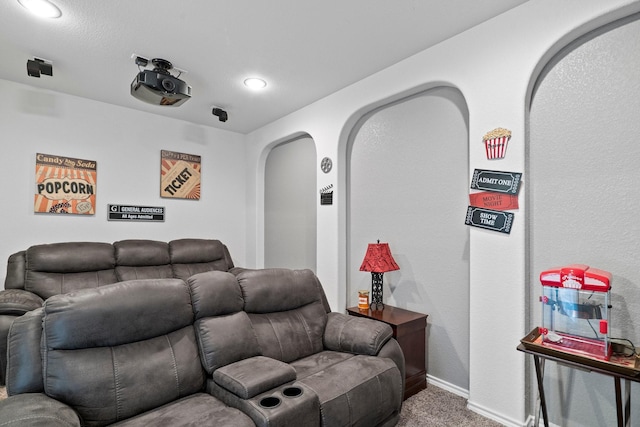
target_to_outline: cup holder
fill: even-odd
[[[283,389],[282,394],[287,397],[293,398],[302,395],[303,391],[300,387],[294,387],[287,387]]]
[[[281,401],[280,398],[274,396],[271,396],[263,398],[259,401],[259,405],[264,408],[274,408],[280,405]]]

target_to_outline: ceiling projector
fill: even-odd
[[[136,98],[148,103],[161,106],[180,106],[191,97],[191,87],[185,82],[174,76],[168,72],[174,67],[169,61],[158,58],[150,60],[154,66],[153,70],[141,70],[137,75],[131,84],[131,94]],[[136,63],[140,66],[146,66],[149,61],[141,57],[136,57]]]

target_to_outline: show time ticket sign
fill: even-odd
[[[475,169],[474,172],[471,183],[471,189],[489,191],[508,194],[517,195],[520,187],[522,173],[487,170]]]
[[[160,196],[167,198],[179,198],[196,200],[200,200],[201,172],[201,156],[162,150],[161,151],[161,187]]]
[[[479,207],[469,206],[467,212],[465,224],[472,226],[500,232],[510,234],[514,216],[513,213],[480,208]]]
[[[90,215],[95,214],[97,170],[97,162],[93,161],[46,154],[37,153],[36,157],[34,209],[35,213],[76,214]]]
[[[108,204],[108,221],[131,221],[154,222],[158,221],[161,222],[165,220],[165,208],[163,207],[137,206]]]

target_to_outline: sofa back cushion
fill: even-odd
[[[201,365],[193,325],[193,312],[188,288],[183,281],[175,279],[129,281],[52,297],[45,301],[43,323],[43,366],[44,388],[46,394],[73,407],[88,426],[102,426],[125,419],[202,390],[204,386],[204,372]]]
[[[195,316],[195,327],[203,365],[208,374],[212,374],[216,369],[244,359],[259,355],[260,351],[258,343],[250,321],[246,313],[242,310],[244,303],[241,291],[235,276],[229,272],[213,271],[194,275],[187,280],[190,289]]]
[[[234,266],[228,251],[227,247],[218,240],[198,239],[180,239],[169,242],[169,250],[170,258],[173,270],[173,277],[185,280],[196,274],[209,271],[229,271]]]
[[[262,355],[286,362],[290,362],[323,350],[323,335],[327,320],[327,315],[323,301],[320,284],[314,273],[309,270],[265,269],[263,270],[244,270],[238,273],[237,277],[245,302],[244,310],[248,315],[259,344]]]
[[[115,258],[112,244],[93,242],[65,242],[32,246],[26,250],[25,261],[25,280],[24,289],[32,292],[45,299],[55,295],[88,288],[95,288],[107,284],[115,283],[117,279],[115,273]]]
[[[170,264],[169,247],[168,243],[164,242],[149,240],[124,240],[113,243],[115,253],[116,265],[115,269],[116,275],[119,281],[133,280],[138,279],[149,279],[172,278],[173,274],[172,268]]]

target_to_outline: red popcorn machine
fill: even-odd
[[[610,331],[610,291],[611,273],[581,264],[573,264],[544,271],[539,275],[542,286],[542,326],[540,330],[542,337],[542,345],[558,350],[608,361],[611,355]]]

